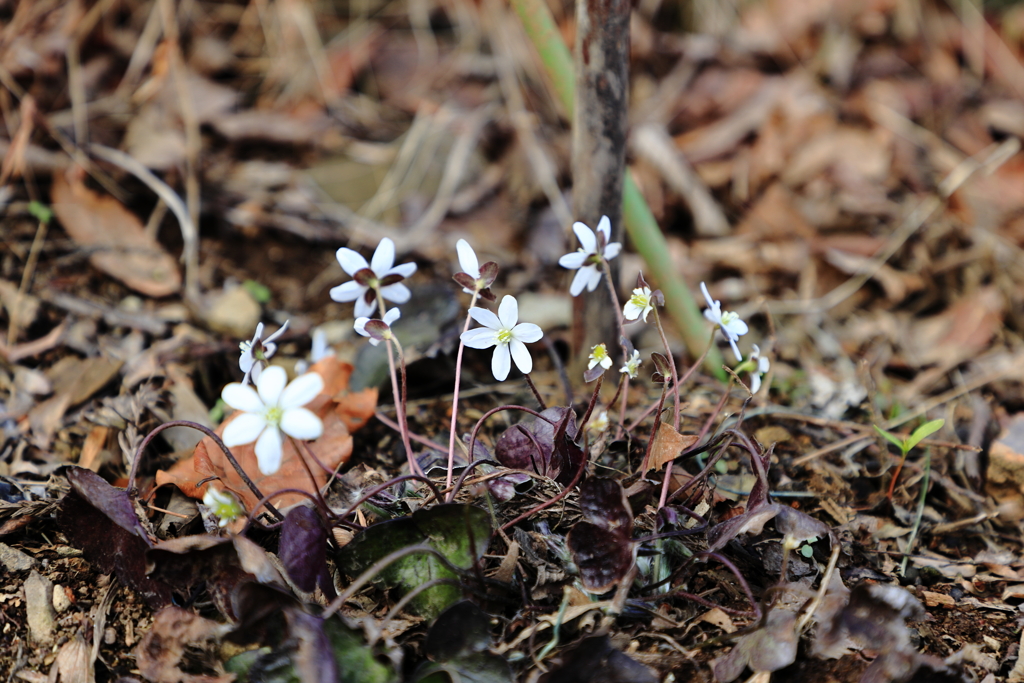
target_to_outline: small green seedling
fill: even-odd
[[[35,200],[29,201],[28,212],[43,224],[49,224],[53,217],[53,212],[51,208],[44,204]]]
[[[887,496],[891,501],[895,485],[909,452],[923,440],[936,432],[944,426],[944,419],[937,419],[921,425],[916,429],[905,439],[901,439],[892,433],[874,425],[877,432],[900,449],[902,453],[902,457],[890,484]]]

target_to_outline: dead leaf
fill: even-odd
[[[661,469],[666,463],[675,459],[684,450],[696,443],[700,437],[696,435],[682,435],[671,425],[666,422],[661,422],[652,447],[650,461],[645,472],[654,469]]]
[[[153,626],[146,634],[135,649],[136,665],[144,678],[155,683],[228,683],[234,679],[233,675],[210,676],[187,673],[180,668],[187,647],[204,643],[224,634],[232,627],[228,624],[220,624],[178,607],[169,606],[160,610],[154,618]],[[194,655],[196,649],[189,647]]]
[[[75,167],[66,174],[55,174],[51,194],[54,213],[70,237],[81,247],[90,251],[90,263],[135,290],[148,296],[160,297],[176,293],[181,289],[181,278],[176,262],[153,237],[148,234],[139,218],[113,197],[97,194],[84,185],[82,169]]]

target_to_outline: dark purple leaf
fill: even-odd
[[[462,600],[451,605],[440,614],[428,632],[424,647],[427,656],[434,661],[444,661],[459,657],[484,651],[493,644],[490,632],[490,616],[472,602]]]
[[[532,470],[566,485],[571,482],[584,458],[583,450],[574,442],[577,432],[574,412],[565,407],[551,407],[540,414],[557,424],[531,417],[509,428],[500,436],[495,445],[495,457],[502,464],[512,469]]]
[[[127,493],[112,486],[96,474],[83,468],[72,467],[66,472],[72,488],[61,502],[57,515],[58,524],[71,545],[82,550],[85,558],[103,573],[115,573],[124,584],[137,592],[150,607],[158,609],[172,603],[172,591],[170,585],[147,576],[145,553],[152,543],[136,514]]]
[[[380,287],[385,287],[402,281],[406,278],[402,275],[397,273],[393,273],[386,276],[380,279]]]
[[[653,291],[651,296],[651,300],[656,306],[663,307],[665,304],[665,298],[663,292],[659,289]]]
[[[586,383],[592,382],[605,373],[605,368],[598,364],[584,372],[584,379]]]
[[[642,272],[638,273],[636,288],[650,288],[650,284],[645,279]]]
[[[379,341],[384,341],[384,333],[390,329],[388,325],[381,320],[377,319],[372,319],[367,321],[364,327],[365,332],[373,339]]]
[[[330,640],[325,632],[323,620],[294,607],[286,607],[284,611],[290,636],[297,644],[293,659],[296,671],[301,681],[331,683],[341,680],[339,667],[334,655]]]
[[[620,484],[613,479],[592,477],[580,485],[580,505],[583,518],[570,532],[567,538],[568,547],[579,570],[584,587],[592,593],[604,593],[611,589],[629,573],[634,561],[634,545],[632,539],[633,516],[628,501]]]
[[[307,593],[312,593],[318,584],[328,600],[336,596],[326,563],[327,533],[318,514],[311,508],[299,505],[288,512],[282,527],[278,554],[288,575],[299,589]]]
[[[490,302],[495,302],[497,299],[496,295],[491,292],[490,288],[483,288],[479,293],[480,298]]]
[[[514,472],[503,476],[488,480],[487,485],[490,492],[497,500],[505,502],[509,501],[516,496],[518,487],[531,481],[531,477],[527,474]]]
[[[564,655],[562,664],[542,677],[539,683],[657,683],[658,679],[651,670],[617,649],[612,645],[609,636],[594,636],[584,640]]]

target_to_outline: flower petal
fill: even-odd
[[[742,361],[742,356],[735,341],[730,337],[729,342],[731,347],[736,357],[737,361]]]
[[[284,411],[281,421],[281,430],[293,438],[308,440],[319,438],[323,432],[323,423],[311,410],[301,408],[291,408]]]
[[[720,317],[716,316],[712,309],[705,309],[703,312],[704,317],[710,322],[717,325],[720,324]]]
[[[558,262],[560,266],[569,269],[577,269],[583,266],[588,256],[589,255],[582,251],[576,251],[564,255],[560,257]]]
[[[520,340],[514,339],[508,344],[511,356],[519,370],[525,374],[529,374],[532,370],[532,358],[526,346]]]
[[[581,222],[575,222],[572,227],[584,251],[588,254],[596,253],[597,243],[596,236],[589,226]]]
[[[597,232],[604,234],[606,244],[611,240],[611,226],[609,217],[604,214],[599,221],[597,228]]]
[[[511,365],[511,358],[508,344],[498,344],[495,349],[492,356],[492,373],[497,381],[504,381],[507,377],[510,371]]]
[[[486,309],[475,307],[469,310],[469,315],[477,322],[485,327],[495,330],[502,329],[502,324],[498,317],[492,312]]]
[[[345,272],[351,276],[360,270],[369,267],[364,257],[354,250],[347,248],[340,248],[336,253],[336,257],[339,263]]]
[[[255,449],[259,469],[262,473],[267,475],[276,473],[280,467],[282,458],[282,439],[280,431],[275,427],[267,427],[256,442]]]
[[[366,332],[365,327],[366,323],[370,320],[368,317],[360,317],[355,319],[354,326],[354,331],[358,334],[365,337],[369,337],[370,336],[368,332]]]
[[[281,366],[271,366],[264,370],[256,381],[256,388],[260,398],[265,406],[269,407],[278,405],[282,393],[287,383],[287,373]]]
[[[498,343],[497,334],[494,330],[486,327],[479,327],[463,333],[460,338],[463,344],[469,348],[484,349],[491,347]]]
[[[500,303],[498,313],[498,317],[504,329],[510,329],[514,327],[518,320],[518,303],[515,297],[509,295],[505,295]]]
[[[317,397],[323,391],[324,385],[322,377],[317,372],[308,372],[295,379],[285,388],[280,397],[279,406],[286,410],[306,405]]]
[[[334,301],[341,302],[345,302],[354,301],[360,297],[368,288],[353,280],[334,287],[330,291],[330,296]]]
[[[386,325],[390,326],[401,317],[401,312],[397,307],[393,307],[386,312],[382,320]]]
[[[371,259],[370,267],[378,278],[382,278],[394,265],[395,251],[394,243],[389,237],[383,237],[378,245]]]
[[[381,288],[381,296],[386,300],[399,304],[406,303],[411,297],[410,291],[403,283],[395,283]]]
[[[584,289],[587,285],[590,279],[590,271],[594,270],[594,266],[588,266],[578,269],[570,286],[570,294],[574,297],[578,296]]]
[[[476,279],[480,278],[479,262],[474,250],[465,239],[459,239],[456,244],[456,248],[460,266],[464,272]]]
[[[240,383],[230,383],[223,388],[221,397],[227,405],[234,409],[252,413],[264,411],[264,404],[255,390],[250,386],[244,385]]]
[[[224,429],[221,438],[227,446],[231,447],[250,443],[258,438],[266,426],[265,420],[258,414],[245,412],[240,414],[229,422]]]
[[[757,373],[752,373],[750,377],[750,390],[752,394],[756,394],[761,386],[761,376]]]
[[[587,289],[592,292],[596,289],[601,280],[601,271],[595,266],[590,269],[587,284]],[[580,272],[583,272],[589,269],[581,269]]]
[[[412,262],[404,263],[389,269],[385,275],[399,275],[403,278],[408,278],[416,272],[418,267],[416,263]]]
[[[522,342],[531,343],[539,341],[543,336],[543,332],[540,327],[532,323],[520,323],[511,330],[513,338]]]
[[[701,281],[700,287],[709,309],[713,311],[716,317],[720,317],[720,302],[712,300],[705,283]]]
[[[723,325],[723,329],[729,338],[737,338],[746,334],[749,330],[747,324],[742,320],[738,318],[734,318],[733,320]]]
[[[376,308],[373,302],[367,300],[365,295],[355,299],[354,314],[357,317],[368,317],[373,316],[376,312]]]
[[[607,260],[611,260],[617,257],[621,251],[622,245],[618,242],[614,242],[606,245],[605,249],[603,253],[603,257]]]

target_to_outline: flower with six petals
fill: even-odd
[[[728,311],[722,312],[720,301],[712,299],[704,282],[699,285],[709,307],[702,312],[705,318],[719,327],[729,342],[738,361],[743,359],[736,343],[739,337],[747,333],[749,329],[746,323],[740,319],[737,313]]]
[[[381,341],[391,339],[391,333],[390,326],[401,317],[400,311],[396,306],[387,311],[382,319],[371,319],[367,317],[361,317],[356,319],[354,323],[354,330],[359,334],[369,338],[370,343],[375,346],[379,345]]]
[[[319,374],[307,373],[288,383],[286,371],[277,365],[265,369],[255,381],[255,388],[239,383],[228,384],[222,391],[222,398],[227,405],[242,412],[224,428],[222,439],[228,447],[256,442],[255,451],[260,471],[266,474],[273,474],[280,468],[282,456],[282,433],[297,439],[316,439],[323,433],[323,425],[319,417],[304,407],[323,390],[323,381]]]
[[[416,263],[406,263],[394,267],[395,251],[394,242],[389,238],[384,237],[380,242],[369,263],[356,251],[346,248],[341,248],[337,251],[336,256],[341,266],[354,279],[331,289],[329,294],[333,300],[340,302],[355,301],[354,313],[356,317],[368,317],[376,311],[375,302],[378,288],[382,298],[399,304],[407,302],[410,297],[409,289],[400,282],[417,271]]]
[[[630,379],[635,379],[638,375],[639,368],[642,362],[638,351],[634,349],[630,358],[626,362],[624,366],[620,368],[620,373],[626,373]]]
[[[249,341],[242,341],[239,345],[241,353],[239,360],[239,367],[245,373],[242,383],[248,385],[250,380],[255,381],[276,351],[278,346],[273,342],[282,335],[287,329],[290,321],[287,321],[275,332],[265,339],[261,339],[264,326],[262,322],[258,323],[253,339]]]
[[[645,286],[633,289],[631,297],[624,306],[623,311],[623,315],[626,320],[634,321],[641,317],[646,324],[648,315],[654,307],[652,301],[653,297],[651,289]]]
[[[532,371],[532,358],[525,344],[539,341],[543,335],[541,328],[533,323],[518,323],[518,303],[514,296],[505,295],[501,301],[497,315],[490,311],[482,308],[471,308],[468,314],[482,326],[465,332],[461,336],[462,343],[471,348],[484,349],[495,346],[492,358],[492,372],[496,380],[505,381],[510,371],[512,360],[525,375]]]
[[[589,291],[594,291],[600,282],[601,276],[600,266],[602,262],[615,258],[621,251],[621,244],[617,242],[609,243],[611,228],[608,216],[602,216],[598,224],[596,235],[587,224],[580,222],[573,223],[573,230],[582,246],[578,250],[561,256],[558,264],[567,269],[577,270],[570,287],[570,294],[575,297],[585,288]]]

